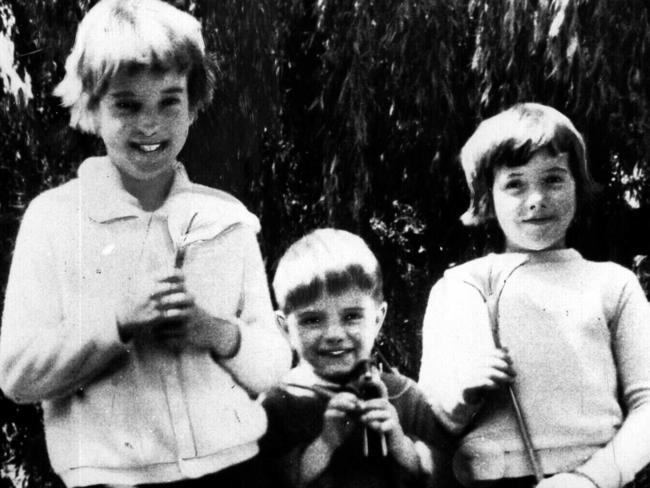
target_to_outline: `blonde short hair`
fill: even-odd
[[[214,85],[213,75],[209,60],[205,53],[205,46],[198,20],[186,13],[161,0],[100,0],[84,17],[78,27],[74,46],[65,63],[66,75],[53,93],[60,97],[64,106],[69,107],[71,116],[70,125],[83,131],[92,133],[96,132],[93,122],[92,112],[101,98],[105,93],[112,78],[121,70],[134,71],[148,69],[161,72],[172,70],[188,73],[188,96],[192,110],[200,110],[210,102]]]
[[[306,305],[321,297],[325,293],[338,295],[354,287],[366,292],[379,303],[383,301],[383,283],[381,270],[377,259],[362,238],[347,231],[330,228],[314,230],[291,245],[279,261],[273,281],[273,287],[276,299],[280,308],[284,313],[289,314],[298,307]]]
[[[461,218],[465,225],[474,225],[485,224],[494,218],[492,199],[492,189],[495,169],[502,166],[513,167],[525,165],[535,153],[541,150],[547,150],[554,155],[567,152],[569,159],[569,166],[576,183],[576,191],[578,211],[591,201],[596,187],[589,171],[584,140],[571,121],[562,113],[551,107],[535,103],[521,103],[483,121],[462,148],[460,159],[470,192],[470,206]]]

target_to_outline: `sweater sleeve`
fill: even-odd
[[[121,354],[126,353],[126,349],[119,339],[116,321],[111,304],[89,297],[80,298],[76,312],[65,314],[62,305],[63,276],[78,272],[75,262],[69,262],[55,251],[54,242],[69,239],[71,243],[77,242],[69,234],[70,222],[63,222],[62,218],[71,218],[69,212],[51,210],[57,206],[38,197],[29,207],[23,218],[17,238],[6,291],[0,342],[0,384],[6,396],[20,403],[35,402],[68,395],[87,384]]]
[[[422,359],[419,377],[419,384],[442,424],[453,434],[458,434],[464,430],[480,407],[480,403],[476,404],[467,404],[463,398],[463,380],[476,357],[493,347],[487,307],[477,290],[460,280],[444,276],[433,288],[430,295],[423,323],[423,340]]]
[[[650,307],[638,281],[627,269],[625,273],[627,278],[618,299],[615,313],[610,325],[612,336],[612,345],[618,372],[620,397],[627,415],[621,427],[610,443],[596,453],[582,466],[577,469],[587,474],[598,483],[601,488],[619,487],[632,481],[636,473],[650,462]]]
[[[258,394],[267,390],[278,383],[291,366],[291,352],[288,340],[278,325],[272,306],[263,262],[255,234],[251,231],[243,230],[244,275],[241,293],[241,316],[242,326],[240,326],[241,342],[239,350],[234,358],[222,361],[223,364],[240,384],[250,392]]]
[[[418,386],[411,379],[403,378],[403,384],[400,385],[401,393],[392,401],[397,409],[403,431],[412,441],[420,460],[421,472],[419,478],[427,481],[427,486],[448,486],[453,479],[453,474],[451,470],[451,460],[454,450],[454,440],[439,422],[426,398]],[[389,391],[389,395],[395,392]]]

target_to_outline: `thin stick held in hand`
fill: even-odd
[[[192,216],[185,231],[182,236],[181,241],[178,248],[175,256],[174,267],[176,269],[182,268],[184,261],[187,247],[185,243],[187,237],[191,229],[194,220],[198,213],[199,212],[195,212]]]
[[[517,396],[512,386],[508,387],[511,400],[516,417],[523,443],[533,470],[534,476],[537,482],[537,483],[541,482],[544,478],[540,460],[538,455],[534,448],[527,424],[525,419]]]
[[[363,437],[363,456],[368,458],[369,454],[369,444],[367,427],[364,426],[362,431]]]
[[[507,387],[525,450],[533,471],[533,474],[538,484],[544,479],[543,471],[538,453],[535,450],[529,428],[527,423],[520,403],[513,385]],[[503,345],[500,338],[498,316],[498,303],[503,286],[496,295],[490,294],[486,299],[486,303],[490,320],[492,336],[495,347],[502,349]],[[510,271],[509,277],[525,261]]]

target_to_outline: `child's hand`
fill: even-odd
[[[597,488],[597,486],[585,476],[578,475],[574,473],[566,472],[568,473],[559,473],[545,479],[538,484],[537,484],[536,488]]]
[[[404,433],[395,407],[384,397],[369,400],[362,402],[360,406],[362,414],[361,420],[367,428],[374,430],[386,436],[386,443],[388,451],[392,456],[396,462],[409,472],[414,474],[418,474],[422,473],[423,465],[420,458],[420,454],[417,450],[413,441]],[[426,457],[431,456],[430,451]]]
[[[321,475],[327,468],[336,449],[342,445],[355,427],[358,412],[359,400],[355,395],[349,392],[341,392],[331,398],[324,413],[322,431],[304,450],[299,463],[293,463],[297,468],[294,484],[298,486],[307,486]]]
[[[130,290],[118,306],[116,313],[117,322],[120,335],[123,340],[127,341],[136,336],[156,339],[160,338],[164,339],[182,327],[188,319],[194,306],[194,299],[185,288],[185,282],[183,274],[176,269],[156,278],[149,283],[134,290]]]
[[[508,352],[506,348],[500,349],[496,348],[486,353],[477,356],[465,365],[460,373],[459,383],[462,390],[462,397],[465,402],[469,404],[474,404],[478,403],[486,392],[496,390],[506,385],[512,384],[516,375]]]
[[[393,447],[401,445],[404,435],[396,409],[387,398],[378,398],[360,402],[359,406],[361,413],[360,419],[367,427],[380,433],[386,434],[389,450],[393,453]]]
[[[354,428],[356,423],[355,415],[359,412],[360,401],[354,394],[347,392],[341,392],[336,395],[330,400],[324,413],[322,432],[320,436],[322,440],[332,452],[343,444]]]
[[[239,341],[239,331],[236,319],[230,320],[213,317],[196,305],[193,295],[186,290],[184,274],[180,270],[175,269],[154,279],[150,284],[130,293],[122,303],[116,314],[121,338],[126,341],[137,335],[140,339],[151,341],[175,352],[188,348],[209,350],[219,357],[229,357],[236,348]]]
[[[229,358],[235,355],[241,339],[238,321],[234,316],[231,320],[212,316],[193,302],[188,309],[188,318],[175,326],[170,328],[165,324],[161,324],[156,331],[158,340],[167,347],[174,351],[179,351],[186,348],[190,349],[207,350],[214,354],[217,358]]]

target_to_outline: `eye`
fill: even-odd
[[[167,97],[163,99],[161,103],[163,107],[172,107],[177,105],[181,102],[180,98],[176,97]]]
[[[507,181],[506,181],[503,187],[505,190],[516,191],[520,190],[523,188],[524,184],[522,180],[518,179],[511,179]]]
[[[115,108],[122,112],[134,113],[138,111],[140,107],[140,103],[132,100],[120,100],[115,103]]]
[[[307,315],[299,318],[298,323],[299,326],[308,327],[318,327],[322,322],[322,317],[318,315]]]
[[[347,323],[355,323],[363,319],[363,313],[359,311],[355,311],[353,312],[349,312],[345,313],[344,317],[344,321]]]
[[[544,179],[545,183],[552,185],[556,185],[561,184],[564,182],[564,178],[562,175],[558,174],[553,174],[555,175],[549,175]]]

